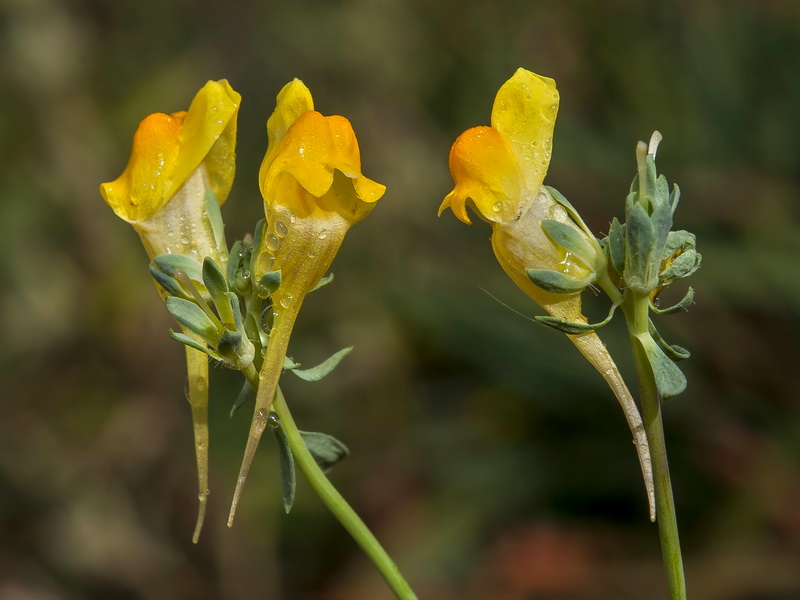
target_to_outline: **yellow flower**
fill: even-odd
[[[132,225],[139,234],[150,259],[162,254],[182,254],[201,262],[209,255],[224,269],[228,256],[218,208],[227,198],[235,174],[235,135],[240,96],[225,80],[207,83],[194,98],[188,110],[171,114],[155,113],[144,119],[134,135],[132,152],[127,167],[118,179],[100,185],[101,195],[117,215]],[[208,491],[208,362],[206,354],[186,346],[189,397],[192,414],[197,460],[200,505],[193,540],[198,541],[206,511]],[[163,299],[167,292],[159,288]]]
[[[439,214],[449,207],[460,221],[470,224],[467,205],[492,226],[492,247],[502,268],[523,291],[552,316],[574,322],[587,322],[582,314],[580,293],[563,294],[546,291],[533,283],[526,272],[531,269],[557,271],[575,280],[590,282],[596,266],[581,260],[553,241],[542,227],[542,220],[553,220],[572,228],[602,257],[598,242],[574,222],[567,211],[542,184],[551,158],[553,133],[560,96],[553,80],[519,68],[514,75],[498,91],[491,114],[491,127],[482,126],[469,129],[457,138],[450,151],[449,166],[455,185],[439,207]],[[613,360],[597,335],[592,333],[568,336],[579,350],[602,375],[617,396],[633,433],[648,492],[653,517],[654,507],[649,450],[638,410]]]
[[[314,288],[329,268],[349,228],[370,213],[385,191],[385,186],[362,176],[358,143],[350,122],[342,116],[326,117],[315,111],[310,90],[296,78],[284,87],[278,95],[276,108],[267,123],[268,149],[260,170],[259,179],[268,223],[256,265],[256,279],[270,271],[281,271],[282,284],[272,295],[274,322],[261,371],[254,416],[229,520],[230,525],[257,445],[266,426],[269,409],[276,391],[293,325],[305,295]]]
[[[127,167],[118,179],[100,185],[101,195],[117,215],[128,222],[137,230],[151,259],[160,254],[184,254],[200,261],[210,255],[222,266],[227,260],[227,250],[220,232],[215,232],[207,211],[209,205],[214,211],[225,201],[232,185],[235,172],[235,137],[240,95],[232,89],[225,79],[218,82],[209,81],[196,95],[188,110],[170,114],[158,113],[150,115],[142,121],[134,136],[132,152]]]

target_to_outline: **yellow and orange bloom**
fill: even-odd
[[[268,148],[259,173],[260,188],[264,201],[267,223],[256,264],[255,281],[270,271],[280,271],[282,283],[272,294],[273,325],[262,367],[254,415],[229,519],[230,526],[256,448],[267,423],[268,414],[276,391],[293,325],[304,298],[319,282],[329,268],[349,228],[369,214],[386,190],[384,186],[362,175],[359,146],[350,122],[342,116],[325,116],[314,110],[312,94],[300,80],[294,79],[278,93],[276,107],[267,124]]]
[[[235,175],[235,141],[240,95],[232,89],[225,79],[218,82],[209,81],[196,95],[188,110],[170,114],[156,113],[144,118],[134,136],[132,152],[127,167],[118,179],[100,185],[101,195],[119,217],[130,223],[139,234],[151,259],[160,254],[183,254],[201,262],[208,255],[223,267],[227,261],[227,248],[221,233],[215,231],[207,209],[217,210],[227,198]]]
[[[440,205],[439,214],[449,207],[462,222],[469,224],[468,206],[492,226],[492,246],[499,263],[512,280],[532,299],[555,318],[586,324],[581,308],[580,289],[592,282],[596,272],[604,266],[605,259],[597,240],[572,219],[568,211],[543,184],[552,153],[553,133],[559,102],[559,95],[554,81],[519,68],[497,93],[491,115],[491,127],[483,126],[470,129],[457,138],[450,151],[449,164],[455,186]],[[649,449],[638,409],[613,360],[597,335],[591,332],[568,337],[605,379],[619,400],[634,436],[651,506],[651,517],[655,517]],[[579,258],[552,240],[542,225],[543,221],[556,221],[572,229],[588,248],[597,250],[588,258]],[[534,284],[528,274],[529,270],[556,271],[579,283],[574,293],[553,293]]]
[[[218,82],[210,81],[197,93],[188,110],[171,114],[157,113],[144,118],[134,135],[132,152],[127,166],[118,179],[100,185],[101,195],[119,217],[130,223],[139,234],[150,259],[163,254],[180,254],[201,262],[210,255],[223,269],[229,259],[218,207],[227,199],[235,173],[235,139],[240,96],[224,79]],[[200,508],[193,540],[197,543],[205,515],[208,491],[208,357],[202,352],[186,346],[186,355],[189,387],[197,460]],[[167,292],[159,288],[163,299]]]

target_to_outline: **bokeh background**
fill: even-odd
[[[308,83],[323,114],[346,114],[359,134],[365,174],[389,186],[373,214],[351,231],[334,265],[335,283],[307,300],[289,350],[295,359],[311,365],[347,344],[357,348],[331,377],[316,385],[286,378],[285,390],[302,429],[329,431],[347,443],[353,455],[333,472],[333,480],[382,540],[423,600],[646,600],[666,598],[656,527],[650,523],[630,434],[609,390],[563,336],[535,325],[506,307],[531,316],[538,310],[506,279],[492,256],[485,224],[465,225],[435,210],[450,187],[446,156],[453,139],[467,127],[487,123],[495,91],[519,65],[557,79],[562,98],[548,183],[563,191],[597,233],[619,215],[634,169],[634,145],[657,128],[664,134],[658,166],[683,192],[676,225],[696,233],[705,262],[692,281],[698,297],[690,312],[663,320],[665,337],[694,351],[685,366],[690,388],[665,404],[666,426],[690,595],[693,600],[797,600],[800,596],[800,170],[800,6],[797,2],[579,1],[392,0],[194,1],[1,0],[0,5],[0,326],[0,597],[5,600],[100,599],[382,600],[392,597],[368,561],[303,482],[292,514],[282,515],[275,444],[264,438],[233,529],[224,525],[249,422],[247,409],[227,418],[239,384],[238,372],[213,370],[210,511],[200,544],[191,545],[196,489],[190,415],[184,396],[183,351],[166,333],[171,323],[153,288],[139,239],[101,200],[97,188],[124,169],[135,125],[150,112],[183,110],[204,81],[226,77],[241,94],[237,180],[224,211],[229,243],[245,234],[262,215],[256,175],[266,144],[264,125],[280,88],[294,76]],[[603,329],[603,337],[634,385],[622,322]],[[589,299],[589,316],[605,314],[603,303]]]

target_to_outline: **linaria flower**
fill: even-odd
[[[281,285],[272,294],[273,325],[260,375],[260,381],[253,420],[229,519],[231,523],[253,455],[266,425],[270,407],[276,390],[293,325],[304,298],[319,282],[330,266],[349,228],[369,214],[385,190],[384,186],[362,176],[359,146],[350,122],[342,116],[324,116],[315,110],[310,90],[296,78],[284,87],[278,95],[276,108],[267,123],[268,149],[260,169],[259,178],[268,224],[262,241],[254,275],[257,280],[268,272],[281,271]]]
[[[439,214],[449,207],[460,221],[470,224],[468,206],[492,226],[492,247],[502,268],[523,291],[552,316],[572,322],[587,323],[582,313],[580,291],[592,282],[605,260],[600,246],[581,224],[576,223],[563,203],[557,201],[543,183],[551,158],[553,133],[560,97],[553,80],[519,68],[514,75],[498,91],[491,114],[491,127],[484,126],[471,128],[457,138],[450,151],[449,164],[455,186],[440,205]],[[569,337],[579,350],[602,375],[617,396],[634,436],[651,506],[651,517],[655,516],[649,450],[640,415],[616,365],[598,336],[591,332]],[[567,251],[550,236],[542,224],[553,221],[574,230],[572,234],[587,250],[581,258]],[[556,271],[572,285],[568,293],[555,293],[535,285],[528,274],[530,270]]]
[[[155,113],[143,119],[134,135],[132,152],[127,167],[118,179],[100,185],[101,195],[119,217],[130,223],[139,234],[150,259],[166,254],[180,254],[201,262],[209,255],[223,269],[229,258],[218,208],[228,197],[235,173],[235,139],[240,96],[225,80],[210,81],[197,93],[188,110],[171,114]],[[186,346],[189,397],[192,413],[197,459],[200,507],[193,540],[197,543],[204,519],[208,493],[208,360],[206,354]],[[163,298],[167,296],[165,290],[158,288]]]

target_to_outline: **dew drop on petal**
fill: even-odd
[[[277,235],[281,237],[285,236],[288,232],[288,228],[286,224],[282,221],[278,221],[275,225],[275,230]]]
[[[289,297],[285,297],[280,300],[280,306],[284,308],[288,308],[291,304],[293,297],[291,296],[287,296]]]
[[[307,254],[308,258],[312,259],[316,257],[316,252],[312,250],[310,250]]]
[[[280,240],[275,235],[271,234],[266,237],[266,247],[270,252],[274,252],[278,250],[280,246]]]
[[[502,204],[501,202],[497,202],[492,206],[492,210],[495,212],[499,212],[502,208]]]
[[[322,240],[328,237],[328,233],[327,230],[323,230],[318,234],[318,238],[321,240]]]

